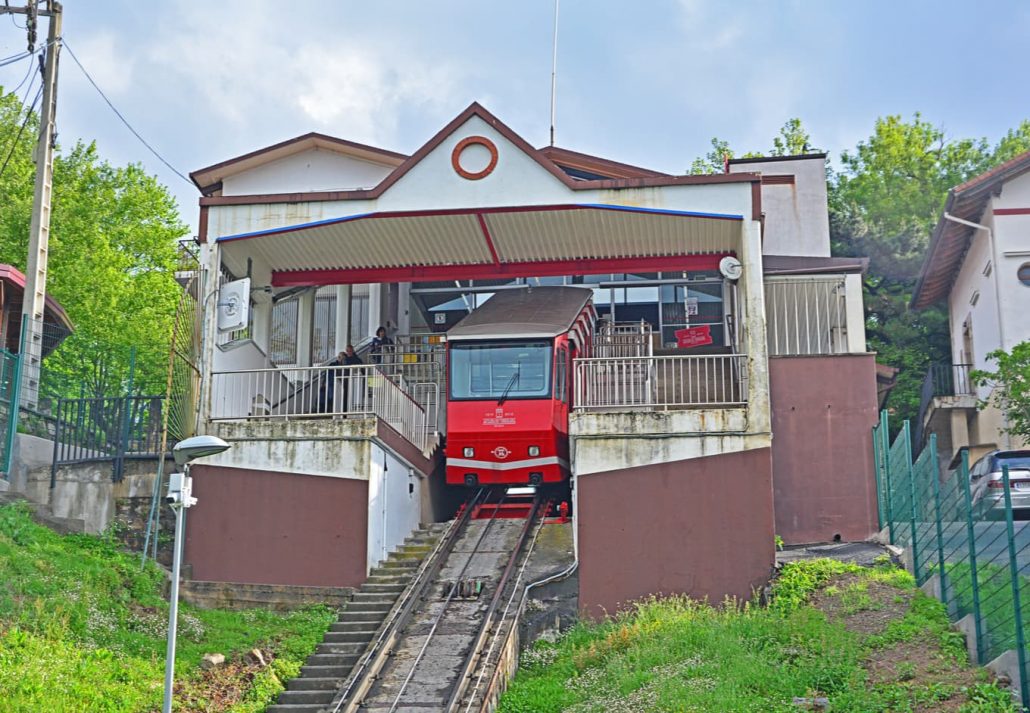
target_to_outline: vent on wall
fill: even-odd
[[[982,273],[984,277],[989,277],[992,272],[992,265],[991,261],[988,261],[983,269]]]
[[[975,306],[980,298],[980,294],[978,290],[975,290],[971,296],[969,302],[971,306]]]

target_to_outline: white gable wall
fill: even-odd
[[[308,150],[223,178],[222,192],[224,196],[366,189],[374,187],[393,170],[393,166],[379,164],[362,160],[325,149],[314,147]]]
[[[824,158],[781,160],[771,157],[765,161],[730,164],[730,173],[759,172],[767,176],[792,175],[796,178],[794,184],[762,184],[762,209],[765,219],[763,254],[780,255],[830,257],[830,246],[825,163]]]
[[[1001,319],[1003,323],[1004,348],[1008,351],[1017,344],[1030,339],[1030,287],[1020,283],[1017,278],[1017,271],[1020,266],[1030,261],[1030,214],[993,215],[998,266],[997,275],[1001,297]],[[1002,193],[993,199],[989,209],[1017,209],[1030,210],[1030,172],[1004,183]]]

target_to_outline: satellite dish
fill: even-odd
[[[737,258],[730,256],[726,256],[720,260],[719,266],[719,270],[723,277],[732,281],[738,280],[742,274],[742,264]]]
[[[230,332],[245,328],[249,320],[250,296],[250,277],[223,284],[220,290],[218,305],[218,331],[223,332]]]

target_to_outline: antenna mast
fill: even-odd
[[[555,0],[554,13],[553,52],[552,63],[551,94],[550,139],[550,144],[553,148],[555,144],[555,117],[556,95],[556,79],[557,57],[558,27],[559,5],[559,0]]]

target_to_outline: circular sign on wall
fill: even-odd
[[[488,138],[481,136],[470,136],[461,140],[455,147],[452,153],[452,165],[456,173],[468,180],[479,180],[490,174],[496,166],[498,159],[498,153],[496,145]]]

